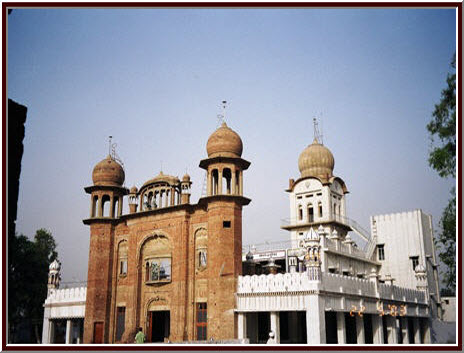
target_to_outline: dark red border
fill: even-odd
[[[263,3],[257,2],[238,3],[228,2],[213,2],[209,3],[201,2],[194,3],[184,2],[173,3],[165,2],[152,3],[138,2],[122,2],[118,3],[100,2],[89,3],[75,2],[60,3],[40,2],[2,2],[2,67],[3,79],[2,86],[4,95],[2,105],[2,126],[3,130],[2,153],[2,188],[3,192],[2,203],[3,208],[2,241],[2,262],[3,266],[2,281],[2,305],[3,309],[2,322],[3,326],[2,335],[2,350],[19,351],[121,351],[125,350],[148,351],[177,351],[181,350],[196,351],[261,351],[265,350],[280,351],[333,351],[337,350],[346,351],[462,351],[462,279],[459,277],[459,285],[456,289],[456,295],[459,303],[458,322],[457,346],[443,346],[439,345],[402,347],[398,346],[361,346],[357,345],[349,346],[330,345],[318,346],[296,346],[287,345],[267,347],[263,346],[241,345],[231,346],[211,345],[195,346],[187,345],[171,346],[167,345],[153,346],[149,345],[143,346],[134,345],[128,346],[100,346],[96,345],[88,346],[52,346],[6,345],[7,331],[6,308],[6,279],[7,275],[6,248],[7,231],[6,226],[6,156],[7,86],[7,69],[6,65],[7,53],[6,35],[7,31],[7,8],[106,8],[130,8],[134,7],[143,8],[156,8],[160,7],[173,8],[251,8],[276,8],[280,7],[291,8],[339,7],[344,8],[399,8],[403,7],[418,8],[458,8],[457,35],[457,66],[459,74],[457,82],[459,92],[457,117],[459,122],[458,144],[459,158],[457,162],[458,176],[458,191],[462,192],[462,139],[461,135],[462,129],[462,9],[462,3],[442,2],[421,3],[417,2],[392,3],[386,2],[369,3],[357,2],[335,2],[331,3],[321,2],[304,3],[286,2]],[[462,200],[460,194],[458,200],[458,234],[462,241]],[[462,243],[458,248],[458,264],[462,264]]]

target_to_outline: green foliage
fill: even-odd
[[[44,229],[39,229],[34,236],[34,241],[29,240],[25,235],[9,235],[8,248],[8,321],[12,342],[15,342],[15,330],[19,325],[28,322],[32,325],[30,336],[35,338],[36,343],[40,338],[43,316],[43,303],[46,299],[47,291],[48,269],[50,263],[57,258],[56,243],[51,233]]]
[[[426,126],[431,135],[432,142],[438,137],[440,144],[432,148],[429,157],[429,163],[432,168],[436,170],[441,177],[451,177],[455,178],[456,174],[456,91],[455,54],[451,64],[454,72],[447,75],[447,87],[442,90],[440,103],[435,105],[432,121]],[[440,222],[441,233],[438,235],[437,244],[440,251],[439,257],[446,267],[442,279],[445,286],[444,290],[448,293],[455,293],[456,275],[456,201],[456,197],[454,187],[452,191],[452,196],[443,212]]]
[[[440,103],[435,105],[435,109],[432,115],[433,119],[428,123],[427,128],[431,135],[432,143],[436,135],[440,141],[440,145],[433,148],[429,156],[429,164],[438,172],[441,177],[446,177],[450,176],[455,177],[456,173],[456,85],[456,72],[447,74],[447,87],[442,90]],[[455,55],[451,65],[455,72]]]

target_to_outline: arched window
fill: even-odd
[[[98,201],[98,196],[96,195],[94,195],[92,199],[91,212],[91,217],[96,217],[96,213]]]
[[[171,250],[168,238],[162,235],[154,235],[145,241],[141,250],[142,251],[141,255],[143,259],[144,269],[145,284],[163,283],[171,281]]]
[[[228,168],[224,168],[223,171],[222,175],[223,177],[223,187],[222,194],[231,194],[231,188],[232,174],[230,169]]]
[[[322,203],[320,202],[318,202],[318,215],[321,219],[323,216],[323,212]]]
[[[114,218],[116,214],[116,217],[119,217],[118,206],[119,208],[119,198],[117,197],[115,197],[113,201],[113,215],[112,213],[111,217]]]
[[[102,216],[105,217],[110,217],[110,199],[109,195],[103,195],[101,202],[102,202],[101,209],[102,207]]]
[[[235,194],[240,194],[240,189],[239,191],[240,185],[240,171],[236,171],[235,174]]]
[[[298,220],[300,220],[300,222],[303,218],[303,210],[301,205],[299,205],[298,208]]]
[[[310,202],[310,204],[308,204],[308,222],[314,222],[314,211],[313,206]]]
[[[212,171],[212,176],[211,180],[212,186],[211,184],[212,195],[217,195],[218,193],[218,171],[219,170],[215,169],[213,170]]]

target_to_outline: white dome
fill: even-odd
[[[60,270],[60,264],[56,259],[50,264],[49,269],[49,270],[53,270],[58,271]]]

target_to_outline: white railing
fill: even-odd
[[[411,303],[426,304],[425,292],[409,288],[406,288],[379,283],[377,293],[375,283],[369,280],[337,274],[323,273],[321,282],[310,280],[307,273],[296,273],[244,276],[238,276],[237,294],[270,293],[284,293],[289,292],[296,293],[318,289],[331,293],[342,295],[358,295],[364,297],[370,297],[377,298],[381,300],[392,300]]]
[[[251,244],[246,245],[242,246],[242,254],[246,254],[250,251],[253,253],[258,252],[269,251],[280,250],[284,250],[288,249],[292,247],[292,243],[289,239],[285,241],[267,241],[263,243]]]
[[[46,298],[45,303],[47,304],[56,303],[60,303],[79,302],[86,301],[86,295],[87,287],[75,287],[77,288],[57,289],[52,289],[49,296]]]

